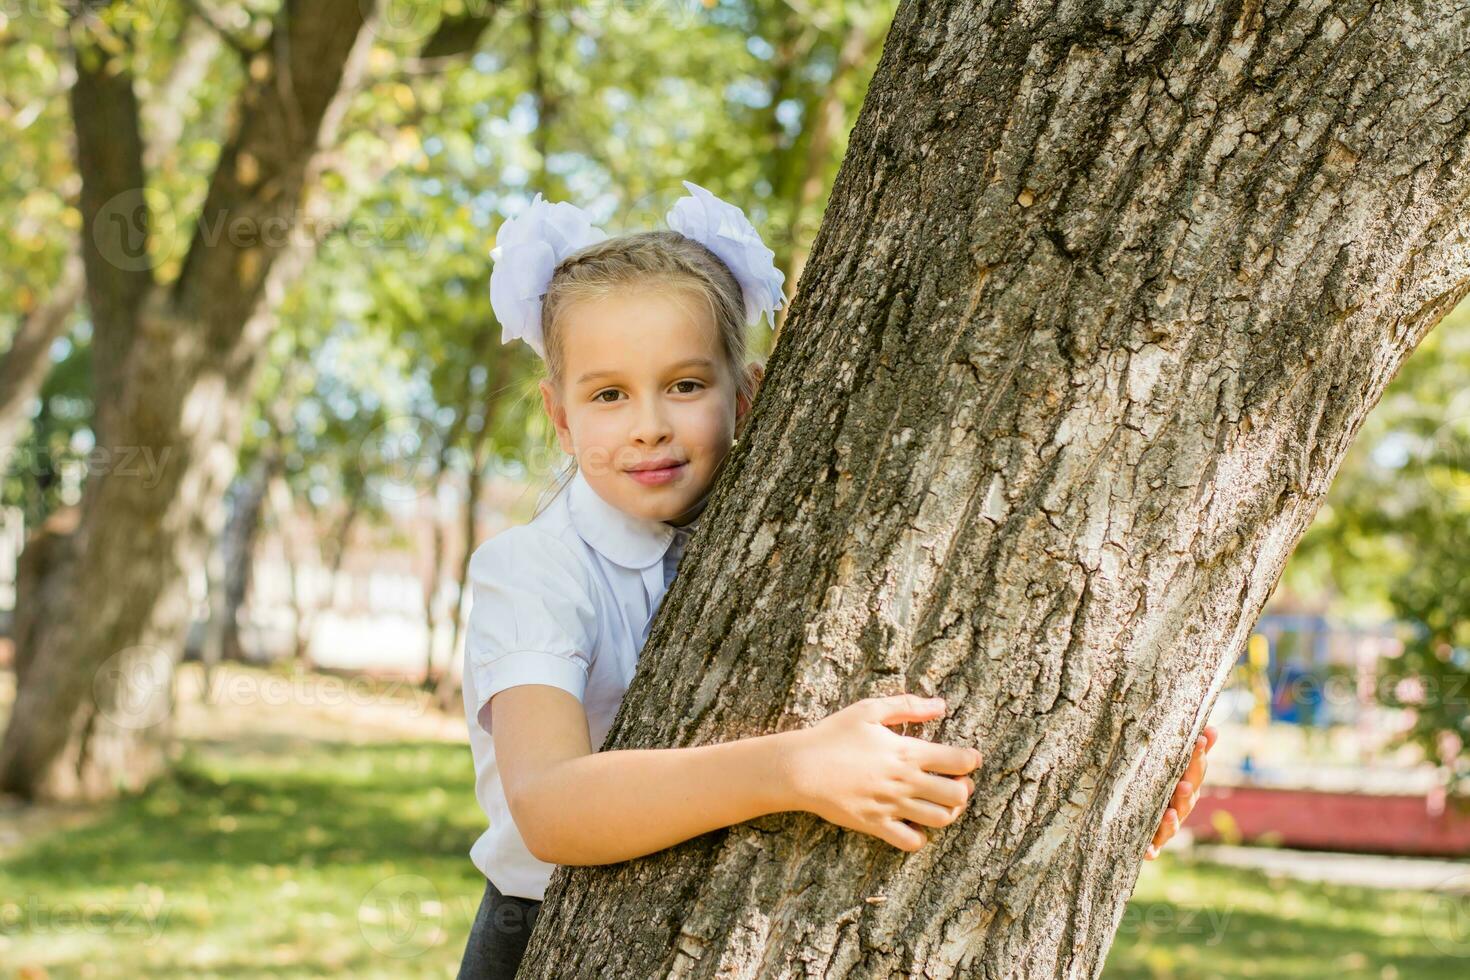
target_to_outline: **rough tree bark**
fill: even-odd
[[[1150,837],[1229,670],[1365,416],[1412,348],[1470,287],[1463,216],[1470,187],[1470,12],[1443,4],[1340,0],[1114,0],[1060,3],[981,1],[901,4],[746,436],[729,459],[604,749],[704,744],[808,725],[861,697],[905,690],[946,696],[951,713],[918,734],[985,752],[967,814],[912,855],[805,814],[773,814],[622,865],[557,869],[520,974],[525,977],[1097,976]]]

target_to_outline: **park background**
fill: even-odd
[[[502,348],[487,291],[495,231],[537,192],[586,207],[610,232],[657,226],[687,178],[744,207],[775,251],[792,296],[894,9],[890,3],[561,2],[411,4],[379,24],[363,79],[292,236],[309,258],[300,276],[271,303],[267,349],[210,561],[188,571],[193,623],[167,698],[122,705],[124,725],[170,725],[176,736],[165,775],[112,801],[35,804],[5,800],[0,815],[0,976],[452,976],[483,886],[466,853],[481,829],[458,685],[465,565],[472,546],[528,517],[561,458],[540,415],[535,362],[519,344]],[[1461,306],[1427,337],[1374,410],[1289,566],[1211,720],[1221,729],[1200,807],[1160,861],[1146,865],[1107,964],[1110,977],[1461,977],[1470,962],[1470,749],[1466,747],[1470,628],[1470,308]],[[89,311],[69,273],[82,225],[69,92],[75,81],[65,5],[35,1],[0,5],[1,336],[13,361],[25,327],[55,318],[41,381],[5,426],[0,538],[0,720],[15,695],[11,664],[27,542],[40,528],[67,529],[90,474],[134,466],[142,480],[163,461],[93,453],[94,376]],[[149,2],[102,5],[138,84],[148,151],[149,263],[162,280],[178,272],[232,116],[231,102],[279,10],[277,2]],[[764,358],[782,322],[754,338]],[[431,51],[459,23],[467,36]]]

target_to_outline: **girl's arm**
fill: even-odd
[[[532,855],[551,864],[582,865],[614,863],[656,852],[703,833],[775,812],[804,809],[844,826],[877,836],[907,851],[917,850],[928,838],[905,820],[939,828],[957,819],[974,788],[966,774],[981,761],[977,750],[936,744],[894,733],[883,725],[932,719],[944,710],[911,695],[864,699],[810,728],[688,748],[592,751],[584,707],[571,693],[548,685],[524,684],[493,695],[493,737],[503,785],[514,821]]]

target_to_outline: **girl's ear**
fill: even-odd
[[[752,362],[746,369],[751,381],[752,394],[748,400],[744,395],[737,395],[737,411],[734,438],[739,439],[743,434],[750,409],[763,381],[764,375],[764,367],[760,363]]]
[[[751,381],[751,395],[749,400],[742,396],[737,396],[737,421],[742,420],[749,411],[755,397],[758,393],[763,382],[764,372],[764,366],[756,361],[748,364],[746,369]]]
[[[573,443],[567,421],[566,413],[554,386],[544,378],[538,383],[543,399],[543,405],[549,419],[555,428],[561,449],[569,455],[575,455]]]

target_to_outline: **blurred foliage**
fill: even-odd
[[[1438,325],[1406,362],[1364,424],[1322,506],[1282,576],[1297,594],[1318,598],[1337,618],[1360,622],[1401,620],[1405,637],[1404,655],[1380,662],[1386,681],[1376,686],[1385,705],[1410,709],[1411,726],[1394,745],[1413,743],[1440,769],[1447,787],[1470,795],[1470,384],[1470,304],[1461,304]]]
[[[1380,668],[1388,682],[1379,686],[1388,705],[1408,709],[1411,725],[1400,741],[1418,745],[1426,759],[1438,766],[1446,786],[1470,802],[1470,583],[1466,576],[1467,548],[1470,544],[1470,509],[1432,498],[1405,518],[1424,533],[1415,538],[1420,546],[1408,568],[1393,581],[1389,594],[1397,615],[1415,626],[1401,656],[1384,660]]]
[[[810,241],[826,203],[825,191],[808,201],[798,191],[810,176],[825,190],[833,180],[895,4],[821,2],[800,6],[668,0],[498,5],[482,0],[395,3],[375,35],[363,86],[351,101],[336,145],[328,149],[308,220],[292,231],[317,243],[315,259],[277,307],[241,454],[242,473],[267,445],[285,454],[290,485],[321,505],[366,482],[372,505],[429,493],[441,465],[463,476],[483,431],[489,467],[545,477],[557,455],[535,391],[540,364],[519,345],[502,347],[488,299],[489,253],[499,224],[539,192],[585,206],[612,232],[659,225],[688,178],[745,207],[781,260]],[[41,2],[0,17],[0,68],[6,80],[0,111],[0,205],[14,217],[0,237],[5,285],[20,301],[0,311],[0,338],[43,296],[75,239],[80,182],[73,168],[67,90],[72,75],[63,4]],[[214,25],[193,19],[185,2],[118,3],[106,16],[118,39],[108,47],[135,75],[146,126],[200,30],[218,42],[198,83],[168,96],[180,136],[162,146],[147,176],[155,276],[166,282],[176,274],[193,230],[246,67],[238,51],[260,45],[279,3],[204,2]],[[89,332],[83,308],[71,333],[53,351],[54,364],[25,441],[12,452],[0,502],[23,507],[29,526],[79,499],[91,450]],[[416,57],[443,19],[492,12],[494,18],[474,51],[450,59]],[[809,161],[810,118],[834,98],[841,123],[821,158]],[[873,39],[862,62],[839,72],[842,44],[859,23]],[[765,327],[754,348],[769,349]]]

